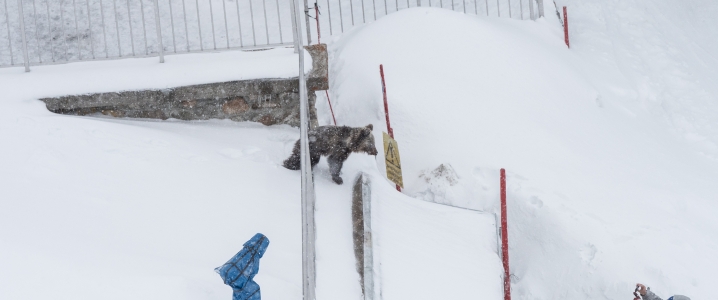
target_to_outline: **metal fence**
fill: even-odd
[[[265,48],[294,45],[290,0],[0,0],[0,67],[28,66],[81,61],[156,56],[168,54],[238,49]],[[304,0],[307,18],[299,21],[306,24],[308,42],[316,41],[317,25],[313,19],[317,9],[322,36],[335,35],[393,12],[412,7],[439,7],[472,14],[525,19],[534,19],[538,17],[542,0],[315,0]]]

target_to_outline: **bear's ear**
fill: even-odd
[[[371,124],[367,125],[366,128],[367,128],[371,131],[373,131],[373,125]]]

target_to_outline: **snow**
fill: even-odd
[[[718,209],[718,142],[716,72],[715,3],[708,1],[612,1],[600,2],[558,1],[558,6],[569,5],[572,50],[565,47],[561,25],[552,12],[536,22],[471,16],[436,8],[406,9],[334,37],[330,45],[330,94],[338,124],[356,126],[372,123],[378,146],[385,126],[378,66],[384,64],[393,129],[400,147],[406,190],[398,194],[385,178],[383,158],[353,153],[343,168],[344,185],[333,184],[324,160],[315,169],[317,197],[317,299],[360,299],[351,238],[350,185],[360,171],[371,176],[377,288],[381,299],[437,299],[502,298],[501,264],[496,249],[494,214],[498,209],[498,169],[507,168],[508,178],[510,256],[514,299],[616,299],[630,296],[636,282],[645,283],[665,299],[674,293],[711,300],[711,282],[717,282],[718,222],[714,216]],[[0,69],[0,135],[3,139],[0,214],[0,283],[0,299],[227,299],[232,293],[212,270],[230,258],[256,231],[266,234],[271,241],[257,277],[265,299],[301,299],[301,246],[299,174],[280,167],[299,134],[295,128],[226,121],[164,121],[65,116],[49,113],[37,98],[70,94],[153,88],[262,77],[290,77],[297,73],[295,55],[287,48],[257,52],[232,52],[168,56],[165,65],[152,58],[34,67],[30,74],[18,68]],[[327,100],[318,92],[317,107],[321,124],[330,124]],[[471,208],[485,213],[445,206],[431,202]]]

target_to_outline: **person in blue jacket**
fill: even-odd
[[[644,300],[663,300],[659,296],[655,295],[651,290],[644,285],[640,283],[636,284],[636,289],[643,299]],[[670,297],[669,296],[668,300],[690,300],[690,298],[686,296],[680,295],[675,295]]]

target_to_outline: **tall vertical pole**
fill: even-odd
[[[504,300],[511,300],[510,281],[509,256],[508,249],[508,239],[507,216],[506,184],[506,178],[505,169],[501,168],[500,173],[501,202],[501,226],[502,248],[502,259],[504,271]]]
[[[311,43],[311,34],[310,23],[308,15],[309,11],[308,4],[308,0],[304,0],[304,17],[306,24],[307,41],[307,45],[310,45]],[[301,18],[299,15],[297,16]]]
[[[382,83],[382,88],[384,105],[385,113],[387,128],[388,133],[391,138],[394,139],[393,129],[392,128],[390,122],[388,107],[387,93],[386,88],[385,78],[384,77],[383,64],[380,64],[380,72]],[[396,187],[397,191],[401,192],[401,188],[397,183]]]
[[[161,32],[161,26],[159,10],[158,0],[154,0],[154,6],[157,36],[158,51],[160,59],[160,63],[164,63],[164,50]]]
[[[301,32],[297,18],[295,1],[294,0],[290,0],[290,3],[292,28],[294,47],[294,53],[299,53],[299,40],[301,37],[300,32]]]
[[[304,74],[304,56],[303,43],[301,38],[297,38],[294,45],[298,46],[299,68],[300,123],[300,151],[301,173],[302,229],[303,240],[302,244],[303,260],[303,300],[315,300],[316,275],[315,254],[315,232],[314,211],[315,199],[313,178],[308,137],[309,124],[308,111],[307,89]],[[299,22],[301,19],[301,12],[298,0],[291,0],[295,2],[294,9],[295,18],[297,25],[295,28],[296,32],[296,37],[301,37]]]
[[[539,18],[541,18],[545,16],[544,11],[544,5],[543,0],[537,0],[538,4],[538,10]]]
[[[564,28],[565,42],[568,48],[570,48],[569,37],[569,26],[567,14],[567,7],[563,5]]]
[[[22,0],[18,0],[18,7],[21,29],[21,33],[23,48],[23,56],[24,60],[25,72],[30,72],[29,61],[28,48],[27,43],[25,23],[24,18],[24,14]],[[9,19],[8,21],[8,27],[9,25]]]

